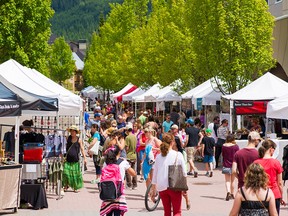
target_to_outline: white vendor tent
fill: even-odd
[[[149,89],[144,93],[140,95],[133,97],[132,98],[133,102],[137,103],[142,102],[146,102],[145,100],[145,96],[148,96],[154,93],[159,91],[160,89],[160,84],[158,83],[156,84],[155,84]]]
[[[252,101],[261,100],[272,100],[287,94],[288,90],[288,83],[277,77],[269,72],[267,72],[267,73],[260,77],[256,80],[246,86],[238,91],[230,95],[226,95],[222,97],[232,100],[254,100]]]
[[[196,104],[197,98],[202,98],[202,104],[205,105],[216,105],[216,101],[220,101],[222,95],[224,95],[219,91],[220,92],[215,91],[211,86],[199,92],[196,92],[193,96],[192,100],[192,104]]]
[[[130,93],[126,94],[123,95],[122,100],[125,101],[132,101],[133,99],[133,97],[135,97],[145,93],[145,91],[143,89],[139,88],[137,88],[137,89]]]
[[[267,118],[285,119],[288,119],[288,96],[287,94],[283,96],[273,100],[269,102],[267,106],[267,110],[266,114]]]
[[[144,96],[145,103],[146,102],[156,102],[158,98],[160,95],[164,95],[170,92],[171,90],[172,92],[171,86],[167,86],[163,88],[158,91],[152,92],[150,93],[152,94],[148,94]]]
[[[8,81],[12,84],[21,89],[30,93],[38,95],[47,97],[58,98],[59,106],[59,110],[58,115],[66,115],[79,116],[83,108],[83,100],[78,96],[51,80],[39,72],[33,69],[28,68],[23,66],[16,61],[12,59],[0,64],[0,74]],[[49,114],[45,111],[46,115]]]
[[[163,94],[159,94],[158,99],[157,97],[157,102],[181,102],[182,100],[181,96],[178,96],[180,95],[176,92],[172,90],[168,92]]]
[[[190,99],[192,100],[192,104],[196,104],[197,98],[202,98],[202,104],[205,105],[216,105],[216,101],[220,101],[222,94],[221,92],[215,90],[212,86],[216,84],[211,83],[214,81],[210,81],[213,79],[210,79],[192,89],[185,93],[181,95],[182,99]]]

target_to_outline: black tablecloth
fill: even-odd
[[[34,207],[32,208],[37,209],[48,208],[48,204],[45,190],[43,184],[39,183],[40,184],[22,184],[21,187],[21,193],[20,198],[21,196],[21,202],[29,203]]]

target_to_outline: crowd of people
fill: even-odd
[[[221,166],[225,181],[226,194],[225,201],[234,200],[234,205],[230,215],[263,215],[266,210],[272,215],[279,214],[280,204],[285,205],[282,195],[282,168],[280,162],[272,158],[273,151],[276,147],[272,140],[263,141],[255,124],[248,136],[248,146],[240,150],[235,141],[234,135],[229,132],[227,119],[223,119],[220,123],[220,119],[217,115],[205,129],[200,118],[191,118],[187,119],[173,109],[172,113],[165,116],[165,121],[161,122],[148,110],[140,111],[139,117],[135,119],[133,111],[126,110],[120,115],[114,115],[96,106],[93,118],[86,118],[86,135],[89,139],[88,152],[88,156],[92,157],[95,165],[95,178],[90,183],[96,184],[101,182],[101,169],[111,162],[107,159],[108,152],[112,151],[115,158],[122,158],[126,162],[119,166],[125,190],[137,190],[138,183],[145,181],[147,187],[152,183],[152,191],[158,191],[164,207],[164,215],[171,215],[171,206],[175,215],[181,215],[181,199],[185,198],[187,210],[191,208],[188,191],[174,191],[168,188],[168,167],[174,163],[177,157],[178,164],[182,166],[185,177],[191,175],[196,179],[199,172],[194,162],[197,157],[203,158],[207,177],[213,177],[213,170]],[[125,196],[121,196],[112,202],[108,211],[105,207],[107,204],[104,200],[99,214],[103,215],[123,215],[127,210]],[[76,140],[77,129],[74,133],[71,128],[71,143],[78,143],[78,152],[82,150],[82,141]],[[99,152],[95,154],[89,151],[95,145],[99,145]],[[238,178],[238,190],[234,191],[234,180]],[[75,190],[82,186],[76,182]],[[257,152],[256,147],[262,142],[262,145]],[[222,153],[222,162],[219,161]],[[69,174],[64,179],[69,179]],[[153,202],[153,194],[150,198]],[[63,185],[68,187],[68,183]]]

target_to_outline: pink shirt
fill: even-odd
[[[277,175],[283,172],[283,169],[280,163],[277,159],[269,158],[265,158],[267,159],[261,158],[263,159],[258,159],[253,162],[262,165],[266,173],[268,174],[269,178],[269,182],[268,186],[273,192],[276,200],[277,199],[282,197],[282,193],[281,195],[277,182]]]

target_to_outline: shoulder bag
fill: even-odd
[[[177,155],[175,161],[173,165],[169,165],[168,170],[168,182],[169,184],[168,189],[174,190],[177,191],[188,191],[187,180],[183,173],[183,169],[181,165],[177,165],[178,155],[179,154],[177,151]]]
[[[97,140],[97,141],[92,147],[89,151],[90,154],[94,155],[98,155],[100,143],[101,142]]]

